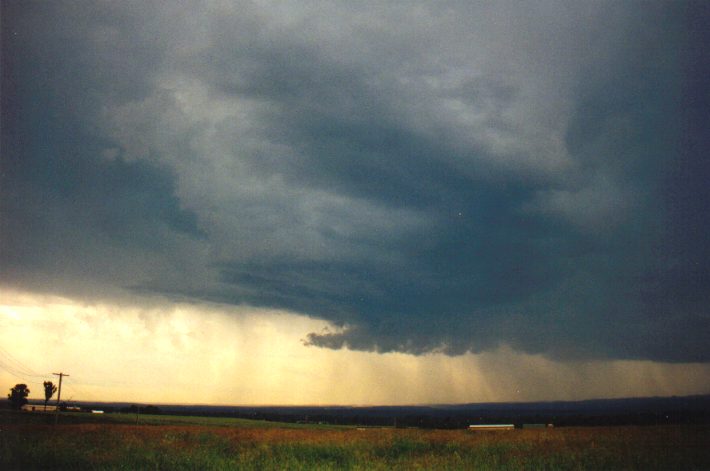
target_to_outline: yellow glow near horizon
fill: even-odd
[[[485,402],[494,401],[571,400],[587,398],[710,393],[710,364],[668,364],[645,361],[614,361],[560,362],[537,355],[520,354],[504,347],[495,351],[451,357],[439,354],[420,356],[324,349],[302,345],[307,333],[330,327],[326,322],[282,311],[243,307],[148,300],[142,308],[136,304],[84,303],[64,298],[0,289],[0,385],[7,391],[18,382],[29,383],[32,398],[42,398],[42,380],[57,380],[50,373],[63,371],[71,375],[64,384],[62,398],[70,400],[261,405],[300,405],[321,404],[366,405]]]

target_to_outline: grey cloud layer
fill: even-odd
[[[289,4],[198,2],[177,6],[160,3],[5,2],[3,8],[2,246],[2,282],[49,290],[77,290],[89,296],[118,286],[193,298],[285,308],[332,321],[340,330],[308,335],[308,342],[323,347],[452,353],[487,350],[504,342],[520,350],[562,357],[646,358],[669,361],[710,361],[708,223],[707,89],[702,78],[708,67],[702,53],[704,7],[686,3],[541,2],[534,8],[516,3]]]

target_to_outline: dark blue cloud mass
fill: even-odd
[[[190,2],[180,7],[162,2],[7,2],[2,3],[2,140],[0,200],[0,281],[8,286],[93,297],[114,296],[119,290],[284,309],[331,321],[333,330],[307,334],[307,344],[330,348],[456,354],[489,350],[504,344],[521,351],[563,358],[609,358],[688,362],[710,362],[710,162],[710,92],[705,44],[710,43],[710,8],[702,2],[497,2],[493,4],[392,2],[387,4]]]

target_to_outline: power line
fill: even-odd
[[[4,361],[0,360],[0,364],[3,364],[5,369],[12,369],[16,373],[18,373],[23,376],[34,377],[45,377],[49,375],[47,374],[42,375],[38,373],[25,365],[4,348],[0,346],[0,356],[4,357]]]
[[[19,368],[24,370],[30,374],[35,374],[35,372],[30,368],[26,366],[9,352],[4,348],[0,346],[0,355],[4,356],[8,360],[16,364]]]
[[[109,380],[98,382],[94,382],[84,381],[80,379],[72,379],[71,383],[75,385],[77,384],[87,386],[101,387],[116,386],[122,386],[131,387],[140,386],[145,383],[139,382],[133,382],[121,381]]]
[[[7,365],[0,361],[0,368],[6,371],[11,376],[20,380],[27,384],[31,384],[36,385],[43,384],[36,379],[31,378],[27,375],[22,373],[11,367]]]
[[[0,367],[12,375],[18,377],[25,379],[24,378],[28,377],[30,376],[25,373],[21,371],[20,371],[6,363],[1,360],[0,361]]]
[[[84,400],[97,400],[95,395],[87,393],[85,389],[77,387],[77,384],[81,384],[73,379],[65,381],[65,389],[69,388],[70,392],[72,391],[75,393],[71,396],[74,397],[78,393],[82,398]]]

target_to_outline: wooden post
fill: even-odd
[[[58,420],[59,408],[61,393],[62,380],[64,376],[70,376],[67,374],[65,374],[62,372],[58,373],[52,373],[55,375],[59,376],[58,394],[57,399],[57,404],[55,412],[55,425],[57,424]]]

